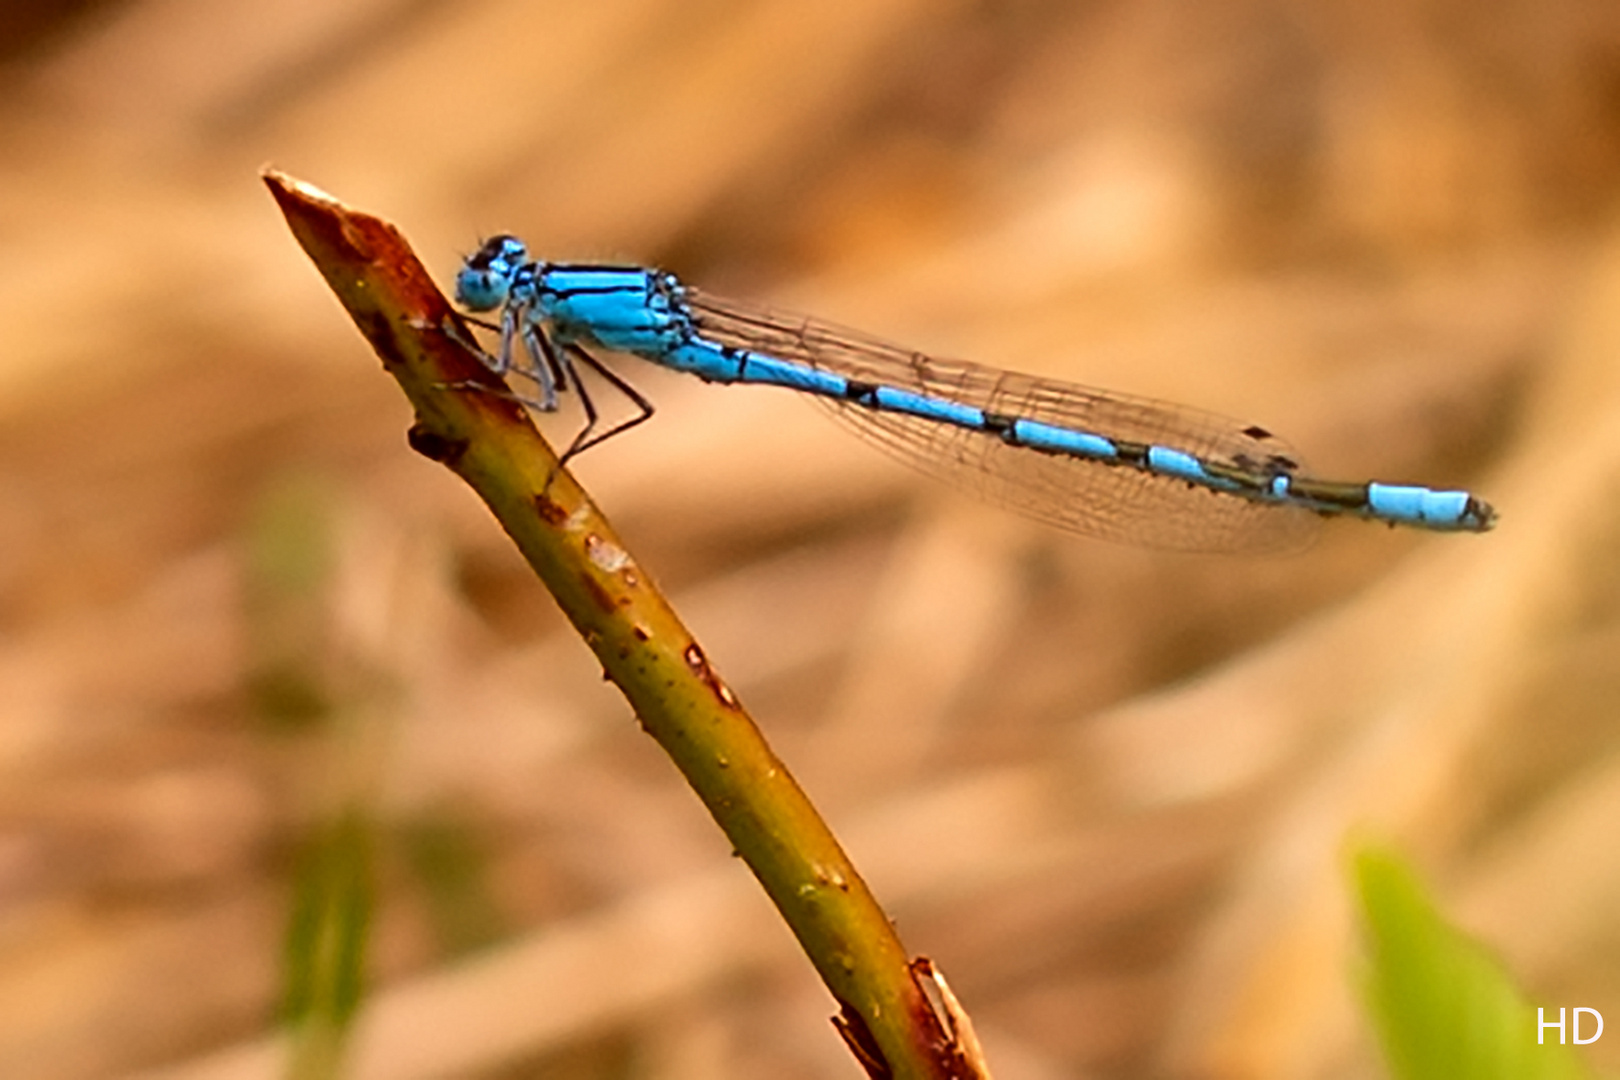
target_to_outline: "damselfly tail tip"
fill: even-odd
[[[1494,507],[1484,500],[1470,496],[1467,502],[1463,519],[1469,531],[1484,532],[1492,530],[1497,522],[1498,514]]]

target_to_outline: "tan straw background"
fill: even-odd
[[[108,0],[5,5],[0,31],[0,1077],[263,1080],[284,1075],[274,1024],[294,854],[335,807],[358,800],[373,817],[378,887],[371,992],[346,1075],[367,1078],[854,1078],[827,1018],[834,1006],[758,889],[469,491],[405,445],[408,408],[284,228],[256,173],[269,162],[399,224],[443,283],[482,235],[512,230],[547,258],[651,262],[718,291],[810,312],[934,352],[1195,404],[1283,432],[1322,476],[1469,486],[1502,511],[1492,535],[1436,537],[1336,521],[1305,554],[1266,559],[1162,554],[1074,538],[975,504],[892,463],[786,392],[708,386],[621,357],[616,366],[659,404],[657,419],[576,467],[850,847],[912,951],[935,958],[976,1019],[998,1078],[1357,1078],[1384,1075],[1356,1004],[1345,854],[1354,836],[1383,838],[1411,855],[1450,915],[1489,942],[1539,1001],[1620,1013],[1620,9],[1612,0],[782,0]],[[1620,1067],[1613,1033],[1590,1056]]]

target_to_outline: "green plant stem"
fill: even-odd
[[[412,448],[454,470],[484,500],[630,703],[642,726],[671,757],[788,923],[841,1008],[835,1023],[873,1077],[940,1078],[979,1075],[950,1038],[915,977],[893,927],[823,820],[662,596],[501,383],[468,347],[470,333],[395,228],[273,170],[264,177],[297,238],[411,401],[417,416],[408,438]]]

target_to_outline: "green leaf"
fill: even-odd
[[[374,825],[364,812],[350,807],[320,829],[300,854],[295,872],[294,901],[284,942],[283,1018],[296,1034],[289,1076],[313,1079],[337,1076],[341,1055],[364,993],[366,959],[375,904],[372,861]]]
[[[1354,856],[1354,870],[1366,932],[1370,964],[1363,977],[1365,1001],[1375,1021],[1392,1074],[1399,1080],[1588,1080],[1593,1076],[1570,1045],[1560,1045],[1557,1027],[1544,1029],[1545,1042],[1538,1043],[1538,1011],[1515,984],[1501,963],[1481,944],[1446,922],[1429,900],[1415,874],[1392,852],[1366,847]],[[1548,1007],[1546,1019],[1556,1022],[1559,1010]],[[1566,1012],[1565,1038],[1571,1038],[1570,1012]]]

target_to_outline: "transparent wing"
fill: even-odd
[[[989,501],[1061,528],[1104,539],[1186,551],[1273,551],[1298,549],[1313,537],[1320,517],[1312,511],[1284,504],[1258,502],[1130,467],[1038,452],[1008,444],[994,434],[866,408],[847,401],[816,398],[846,424],[896,458]],[[1300,462],[1286,443],[1260,428],[1208,412],[962,362],[929,357],[841,327],[710,295],[688,287],[683,293],[699,333],[719,343],[753,350],[857,379],[941,397],[996,413],[1090,432],[1114,439],[1170,447],[1251,475],[1298,471]]]

